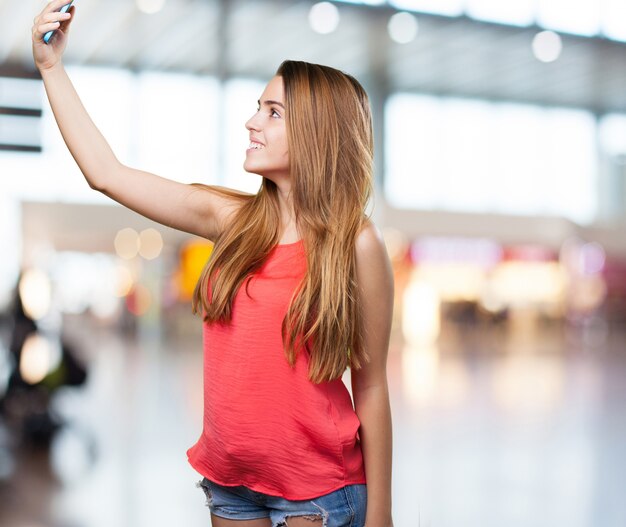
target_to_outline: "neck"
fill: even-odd
[[[291,229],[295,229],[295,225],[294,214],[291,196],[291,191],[289,183],[287,181],[286,183],[278,186],[278,193],[280,212],[282,230],[287,231]]]

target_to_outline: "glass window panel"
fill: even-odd
[[[5,115],[0,114],[0,143],[15,145],[24,145],[39,146],[41,142],[40,137],[40,118],[29,116]]]
[[[531,25],[535,21],[537,0],[508,0],[504,2],[501,0],[466,0],[466,5],[465,9],[468,16],[476,19],[499,23],[523,26]]]
[[[409,10],[436,14],[450,16],[458,16],[462,14],[465,0],[390,0],[389,3],[391,6],[401,10]]]
[[[600,121],[599,125],[600,143],[602,150],[608,154],[614,156],[626,155],[626,114],[606,114]]]
[[[544,134],[538,158],[546,161],[542,181],[544,202],[542,209],[551,212],[556,212],[581,224],[588,224],[592,222],[597,212],[598,195],[597,190],[598,184],[596,176],[598,170],[597,147],[596,137],[597,132],[595,119],[591,113],[583,111],[553,108],[545,110],[542,129]],[[550,201],[559,201],[558,206],[554,206]]]
[[[137,151],[137,167],[184,183],[201,182],[206,184],[217,183],[216,111],[218,87],[215,79],[188,74],[143,73],[138,78],[137,97],[136,102],[138,110],[138,131],[133,138]]]
[[[438,118],[441,114],[439,99],[432,97],[397,94],[388,100],[386,112],[386,164],[385,191],[390,201],[397,207],[427,209],[441,206],[441,186],[436,182],[439,175],[439,160],[444,153],[442,147],[445,128]]]
[[[588,36],[598,33],[600,29],[600,3],[596,1],[584,0],[539,0],[537,18],[537,22],[540,26],[557,31]]]
[[[387,136],[386,157],[385,194],[392,205],[400,208],[433,209],[457,211],[530,215],[541,214],[567,217],[579,223],[591,222],[596,214],[596,183],[597,166],[594,118],[589,112],[500,103],[404,94],[397,94],[389,98],[385,123]]]
[[[492,116],[491,106],[484,102],[459,99],[444,98],[441,102],[441,109],[440,121],[445,128],[441,137],[442,145],[438,183],[440,187],[440,199],[444,208],[452,210],[479,211],[485,208],[485,190],[489,185],[489,175],[490,153],[492,138]]]
[[[494,158],[493,171],[490,177],[492,190],[486,191],[492,194],[492,199],[496,204],[495,211],[506,214],[535,214],[540,212],[539,202],[541,194],[541,160],[537,158],[536,152],[542,139],[540,134],[541,126],[541,108],[515,104],[499,104],[494,106],[495,138],[492,154]]]
[[[249,132],[245,127],[245,123],[255,114],[257,107],[257,103],[267,83],[257,80],[247,79],[234,79],[225,84],[225,117],[224,121],[226,142],[225,147],[225,163],[224,186],[237,189],[245,192],[256,193],[262,184],[261,176],[246,172],[243,168],[247,148],[249,144]]]
[[[78,66],[67,66],[67,71],[84,106],[119,160],[126,163],[133,161],[130,157],[132,150],[131,145],[133,116],[136,112],[132,99],[134,75],[128,71],[112,68],[102,68]],[[30,173],[28,189],[24,189],[32,199],[87,202],[112,202],[108,198],[90,188],[64,142],[47,100],[44,100],[42,108],[42,155],[36,160],[45,168]]]
[[[9,195],[15,195],[22,196],[26,199],[39,199],[51,191],[55,194],[55,189],[60,184],[53,180],[58,169],[52,164],[45,165],[42,161],[42,154],[22,152],[0,151],[0,194],[5,193]]]
[[[616,40],[626,41],[626,2],[623,0],[601,0],[601,24],[602,32],[609,38]]]
[[[123,70],[77,67],[68,72],[87,110],[120,161],[134,167],[156,173],[164,177],[184,182],[195,181],[209,183],[217,181],[216,119],[215,115],[217,84],[213,78],[182,74],[145,73],[138,75]],[[33,162],[46,168],[33,171],[28,190],[24,189],[30,199],[55,199],[112,203],[110,199],[90,189],[63,140],[47,102],[43,106],[43,153]]]
[[[132,118],[135,114],[133,95],[133,89],[136,78],[134,74],[126,70],[114,68],[75,66],[66,68],[83,104],[121,162],[128,162],[131,155],[132,133]],[[66,152],[67,148],[57,129],[56,139],[53,146]]]
[[[0,77],[0,106],[15,108],[41,108],[41,100],[43,87],[43,83],[39,80],[4,77]]]
[[[117,158],[122,162],[133,164],[135,160],[131,158],[134,132],[132,126],[136,112],[132,98],[135,75],[123,69],[77,66],[66,66],[68,74],[82,102],[92,119],[111,147]],[[47,99],[42,104],[42,156],[36,156],[36,164],[41,165],[41,169],[31,172],[28,181],[28,188],[23,189],[29,199],[111,203],[110,199],[90,188],[65,143],[60,132]]]

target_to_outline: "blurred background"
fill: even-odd
[[[394,427],[393,506],[395,527],[523,526],[622,527],[626,524],[626,235],[626,3],[622,0],[423,0],[325,2],[266,0],[78,0],[64,63],[86,108],[122,163],[183,182],[204,182],[257,192],[262,178],[242,171],[248,135],[243,123],[255,112],[258,97],[282,60],[291,58],[331,65],[353,74],[366,86],[374,110],[376,143],[376,195],[370,212],[383,233],[394,266],[396,295],[388,371]],[[191,314],[190,296],[212,244],[149,221],[90,189],[62,140],[32,61],[30,28],[45,1],[0,2],[0,525],[10,527],[62,527],[210,525],[209,510],[184,453],[200,436],[202,418],[201,321]]]

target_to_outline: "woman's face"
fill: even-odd
[[[282,76],[275,76],[267,85],[260,98],[257,112],[247,121],[246,126],[249,132],[250,143],[246,153],[246,158],[244,164],[244,169],[249,172],[258,174],[274,181],[282,176],[287,177],[289,173],[289,163]]]

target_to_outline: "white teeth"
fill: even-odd
[[[251,142],[249,146],[249,149],[263,149],[264,147],[265,146],[255,142]]]

